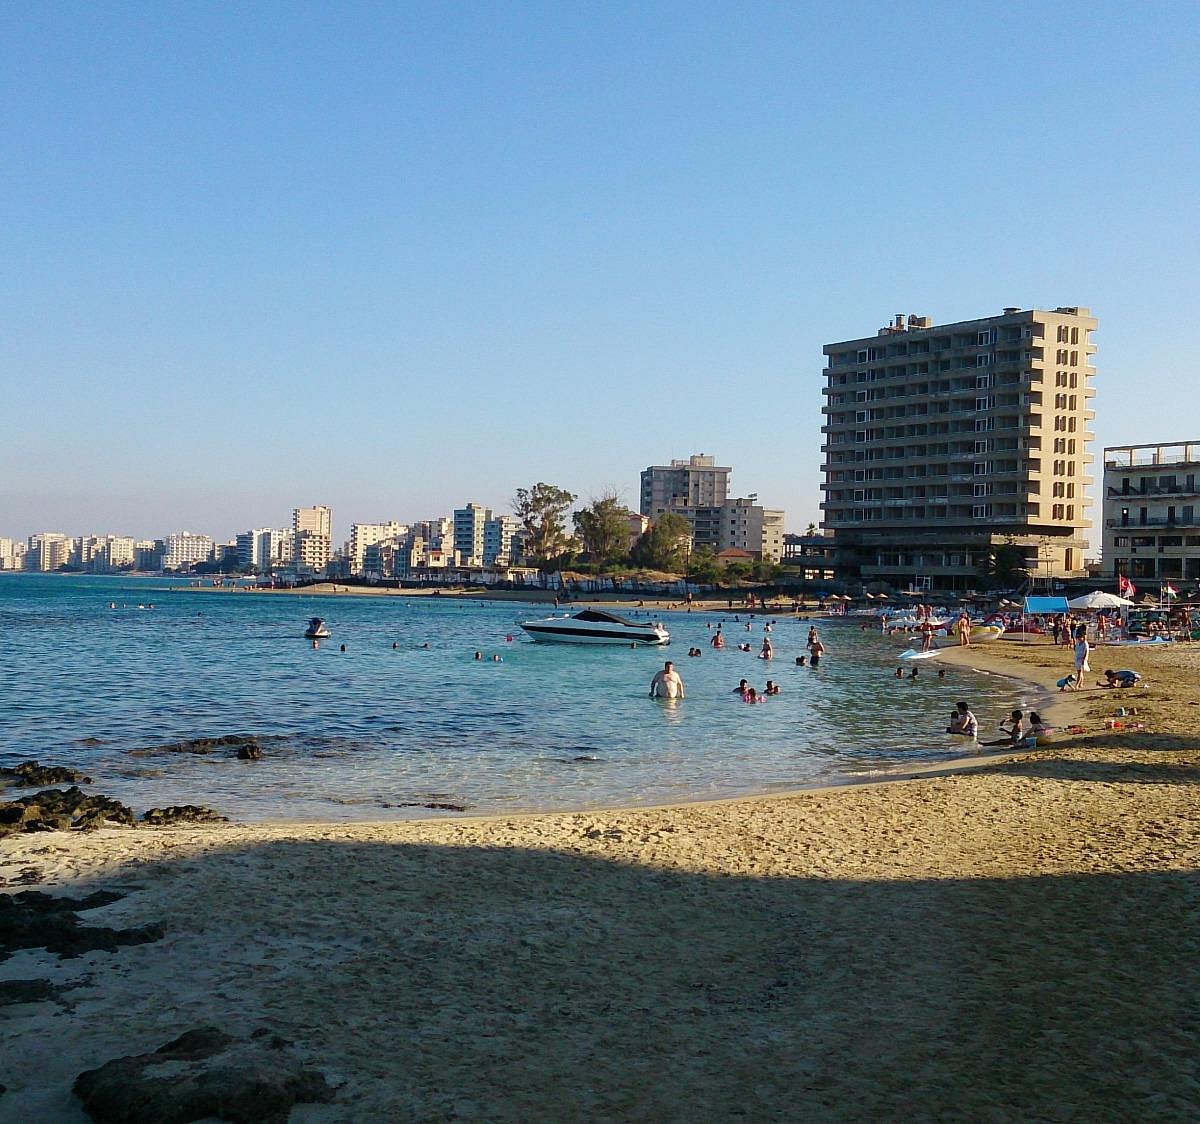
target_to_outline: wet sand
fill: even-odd
[[[1200,649],[1098,650],[1092,668],[1133,667],[1147,677],[1144,691],[1083,691],[1065,702],[1088,732],[926,779],[660,809],[363,825],[227,826],[12,837],[0,846],[0,877],[43,877],[49,890],[128,889],[124,900],[83,915],[90,924],[166,923],[163,941],[62,961],[43,952],[20,952],[0,965],[0,977],[77,982],[63,1002],[7,1006],[2,1027],[0,1120],[83,1121],[68,1089],[77,1072],[118,1055],[151,1050],[185,1030],[210,1023],[235,1033],[266,1027],[290,1040],[340,1087],[334,1104],[296,1108],[292,1121],[435,1120],[1194,1120],[1200,1108],[1200,692]],[[1072,663],[1069,651],[1003,642],[942,658],[1051,685]],[[1115,706],[1136,707],[1145,731],[1104,730]]]

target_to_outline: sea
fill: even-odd
[[[0,765],[31,759],[86,770],[93,790],[122,800],[139,812],[153,806],[201,804],[239,821],[346,821],[653,805],[846,783],[962,755],[962,742],[943,732],[956,700],[968,700],[986,733],[1014,707],[1032,705],[1014,680],[952,667],[940,681],[933,661],[921,661],[917,681],[893,678],[905,640],[885,638],[868,617],[815,622],[828,651],[819,668],[796,667],[811,623],[793,618],[629,608],[626,615],[660,619],[673,635],[669,649],[575,646],[530,642],[518,622],[548,615],[550,606],[469,598],[207,592],[170,579],[11,574],[0,577]],[[230,734],[261,737],[264,758],[245,762],[223,752],[201,755],[165,751],[167,742]],[[674,703],[648,698],[649,682],[669,657],[686,681],[686,699]],[[772,677],[782,690],[763,704],[746,704],[734,690],[743,677],[759,690]],[[333,636],[315,648],[302,636],[310,616],[324,616]],[[757,658],[769,618],[775,659]],[[718,625],[728,638],[724,651],[710,647]]]

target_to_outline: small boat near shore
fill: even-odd
[[[317,617],[312,617],[304,634],[306,639],[326,639],[331,636],[331,632],[323,618]]]
[[[589,608],[570,616],[556,616],[519,623],[521,628],[535,641],[583,644],[657,645],[670,644],[670,633],[657,622],[638,623],[600,609]]]

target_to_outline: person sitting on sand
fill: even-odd
[[[1007,736],[999,740],[979,743],[983,746],[1006,746],[1014,748],[1020,745],[1026,739],[1027,734],[1022,711],[1018,710],[1013,710],[1010,715],[1010,722],[1008,726],[1001,723],[998,729]]]
[[[1100,688],[1130,688],[1136,685],[1141,679],[1140,673],[1130,670],[1117,670],[1109,669],[1104,671],[1105,680],[1097,683]]]
[[[973,739],[977,738],[978,730],[978,722],[965,701],[959,701],[951,718],[951,723],[947,728],[946,732]]]
[[[764,695],[771,696],[776,695],[780,693],[780,687],[771,680],[767,680],[764,691]]]
[[[1045,724],[1040,715],[1036,712],[1031,711],[1029,716],[1028,725],[1028,733],[1030,736],[1039,737],[1047,735],[1053,732],[1053,728]]]

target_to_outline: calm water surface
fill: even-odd
[[[86,768],[100,790],[142,809],[155,804],[202,803],[242,820],[395,818],[432,813],[400,805],[449,801],[477,813],[663,803],[821,784],[954,755],[954,740],[941,732],[957,698],[969,699],[986,732],[1025,698],[1012,681],[952,669],[944,683],[927,662],[915,684],[891,679],[901,643],[859,629],[858,622],[817,624],[829,651],[820,669],[796,668],[809,623],[779,617],[772,633],[777,658],[769,663],[735,649],[740,640],[761,647],[763,620],[748,633],[732,614],[662,613],[674,641],[667,650],[558,646],[526,642],[515,622],[548,613],[545,606],[455,600],[184,592],[162,580],[0,574],[0,764],[28,758]],[[136,752],[169,740],[229,733],[255,734],[271,740],[264,760]],[[688,698],[677,705],[648,699],[648,681],[669,655],[685,679]],[[743,676],[760,689],[768,676],[782,684],[782,694],[761,705],[746,705],[732,691]],[[301,635],[310,615],[326,616],[334,636],[315,651]],[[723,652],[710,649],[711,632],[722,619],[729,644]],[[504,657],[501,663],[473,661],[475,649]],[[686,658],[699,645],[703,658]]]

